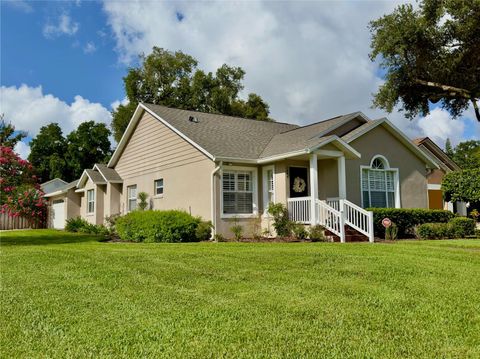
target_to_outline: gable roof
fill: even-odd
[[[270,160],[308,153],[330,143],[344,152],[347,158],[360,158],[360,155],[349,143],[381,124],[401,142],[432,168],[438,168],[435,162],[426,154],[415,146],[405,135],[386,119],[373,121],[360,112],[353,113],[336,117],[301,127],[297,125],[277,122],[269,122],[201,112],[170,108],[164,106],[140,103],[137,108],[107,166],[111,168],[115,166],[144,112],[148,113],[200,151],[213,161],[219,160],[255,163],[265,163]],[[332,131],[355,119],[359,119],[358,126],[340,138],[335,135],[331,136]]]
[[[428,137],[423,137],[421,138],[417,138],[412,141],[424,152],[435,160],[438,166],[442,169],[447,172],[453,171],[462,169],[432,140]]]
[[[85,169],[80,178],[78,181],[77,187],[82,189],[89,178],[93,183],[98,184],[107,184],[107,182],[103,176],[97,171],[92,169]]]
[[[44,193],[48,193],[53,192],[59,189],[67,184],[67,182],[59,178],[55,178],[51,180],[43,183],[40,186]]]
[[[67,183],[64,181],[62,179],[62,182],[64,182],[64,185],[58,188],[54,191],[49,192],[44,195],[44,197],[51,197],[55,196],[68,192],[68,190],[75,188],[78,182],[78,180],[75,180],[71,182]]]
[[[389,132],[416,155],[419,158],[424,161],[431,168],[439,168],[435,160],[426,153],[418,148],[406,135],[395,126],[386,118],[382,118],[380,119],[371,121],[364,124],[351,131],[342,137],[348,144],[379,126],[381,126]]]
[[[112,183],[123,183],[123,181],[119,174],[117,173],[115,169],[107,167],[105,164],[95,164],[93,168],[93,170],[97,170],[101,175],[104,179],[106,181]]]

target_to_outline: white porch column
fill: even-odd
[[[340,199],[346,199],[346,179],[345,160],[345,156],[341,156],[337,158],[338,176],[338,185],[339,189],[338,190]]]
[[[316,221],[317,217],[316,212],[316,199],[318,199],[318,169],[317,154],[313,153],[310,156],[310,173],[309,171],[310,177],[310,206],[310,224],[313,226],[317,224]]]

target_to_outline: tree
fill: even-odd
[[[473,203],[480,202],[480,168],[468,169],[448,173],[443,178],[441,187],[446,201],[451,201],[453,202],[458,201],[471,202]]]
[[[0,146],[0,213],[6,213],[10,216],[15,217],[26,217],[32,224],[43,222],[46,218],[47,203],[43,196],[44,194],[41,190],[32,165],[27,161],[22,159],[15,153],[11,147],[4,146]]]
[[[380,67],[386,71],[385,82],[374,96],[374,106],[391,112],[400,102],[407,118],[412,118],[420,114],[424,116],[430,112],[429,104],[439,102],[440,106],[448,111],[454,119],[459,116],[472,104],[477,120],[480,121],[480,113],[477,102],[480,98],[480,0],[423,0],[418,10],[409,4],[399,6],[390,14],[369,23],[372,36],[370,59],[380,58]]]
[[[225,64],[216,70],[215,74],[198,69],[198,61],[191,56],[180,51],[172,52],[155,46],[149,56],[141,55],[141,63],[139,67],[130,68],[127,75],[123,78],[126,95],[129,103],[125,105],[121,105],[112,112],[112,126],[115,140],[119,142],[135,109],[139,102],[158,104],[177,108],[201,111],[209,113],[218,113],[262,120],[268,120],[269,107],[259,95],[249,94],[247,102],[240,99],[239,94],[243,89],[244,70],[239,67],[232,67]]]
[[[69,167],[69,173],[63,178],[69,181],[79,178],[86,168],[92,168],[95,163],[107,162],[111,155],[111,146],[109,138],[111,133],[108,129],[105,124],[91,121],[81,123],[77,129],[71,132],[67,137],[67,151],[65,157]]]
[[[14,126],[10,123],[4,120],[4,116],[3,113],[0,117],[0,144],[1,146],[14,148],[17,143],[27,136],[27,133],[24,131],[16,131]]]
[[[451,142],[449,138],[446,139],[445,148],[445,152],[452,160],[454,153],[453,148],[451,144]]]
[[[52,123],[42,127],[36,137],[32,139],[30,143],[31,151],[28,159],[36,169],[38,175],[43,182],[50,180],[57,177],[62,178],[69,176],[69,170],[65,159],[65,155],[67,148],[67,143],[60,127],[57,123]]]
[[[453,151],[452,159],[463,169],[476,169],[480,168],[480,140],[471,140],[469,141],[465,141],[458,144]]]

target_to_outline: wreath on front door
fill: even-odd
[[[305,180],[299,177],[296,177],[294,180],[293,187],[294,188],[292,188],[294,192],[299,193],[304,192],[306,187],[306,183]]]

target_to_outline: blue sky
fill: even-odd
[[[381,74],[376,63],[372,63],[368,57],[370,38],[367,26],[369,21],[392,11],[398,2],[387,1],[301,2],[271,2],[255,1],[235,2],[85,1],[33,1],[0,1],[1,21],[0,112],[19,129],[28,131],[34,137],[42,125],[58,122],[66,135],[84,121],[93,120],[110,124],[112,107],[124,100],[122,77],[127,73],[128,66],[136,65],[139,53],[148,53],[153,46],[183,51],[195,57],[203,69],[213,71],[224,63],[241,67],[246,71],[244,97],[250,92],[257,92],[270,104],[271,116],[279,121],[307,124],[341,114],[360,111],[373,118],[387,117],[410,137],[429,136],[443,147],[447,136],[455,144],[463,140],[480,137],[480,127],[473,118],[473,111],[467,111],[461,120],[452,121],[448,113],[437,108],[427,117],[408,122],[398,110],[390,114],[371,108],[372,94],[382,82]],[[29,153],[28,138],[15,149],[24,157]]]
[[[79,7],[75,3],[59,2],[29,2],[31,12],[7,2],[1,2],[1,83],[5,86],[13,86],[24,84],[31,86],[42,86],[45,93],[52,93],[63,101],[70,101],[78,94],[88,95],[88,98],[109,107],[111,103],[123,97],[122,78],[126,71],[126,66],[118,61],[118,57],[114,50],[115,43],[106,24],[106,17],[99,2],[83,2]],[[45,26],[50,23],[55,24],[60,16],[67,12],[73,21],[78,23],[78,29],[73,35],[61,34],[44,35]]]

